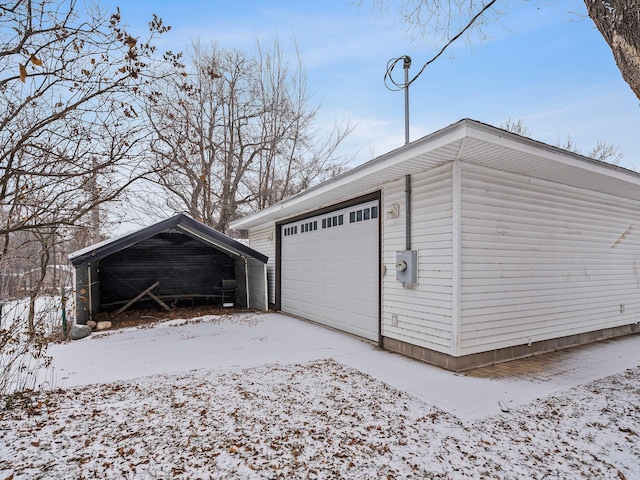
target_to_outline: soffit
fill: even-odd
[[[280,202],[264,210],[247,216],[232,223],[231,228],[246,229],[295,216],[378,190],[385,184],[407,175],[425,171],[455,160],[568,185],[640,200],[640,177],[638,173],[591,159],[472,120],[466,119],[357,167],[337,177]]]

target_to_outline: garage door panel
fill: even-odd
[[[300,310],[298,306],[298,302],[296,300],[290,299],[284,299],[283,297],[281,308],[282,306],[282,311],[289,312],[296,311]]]
[[[318,297],[318,295],[306,293],[300,293],[298,297],[299,301],[298,302],[300,306],[299,308],[302,310],[308,305],[320,305],[317,301]]]
[[[378,339],[378,296],[379,254],[378,201],[361,204],[326,214],[283,225],[281,229],[281,310],[373,340]]]
[[[348,260],[351,262],[355,262],[355,266],[362,265],[366,269],[370,269],[370,265],[369,262],[373,253],[377,251],[377,247],[376,249],[371,248],[370,250],[363,245],[358,245],[353,247],[353,253]]]
[[[301,312],[301,317],[307,318],[310,316],[317,316],[321,314],[323,307],[322,305],[315,304],[311,303],[301,302],[299,311]]]
[[[344,299],[344,286],[340,284],[332,283],[331,284],[323,283],[321,287],[321,293],[323,297],[334,299]]]
[[[283,280],[283,290],[293,291],[297,291],[298,287],[298,283],[292,280]]]
[[[283,264],[282,271],[283,269],[283,273],[297,273],[299,269],[297,263],[294,263],[290,262],[287,264]]]
[[[331,260],[326,260],[322,262],[322,272],[326,274],[335,274],[336,276],[345,274],[345,265],[346,259],[329,259]]]
[[[315,294],[319,291],[318,285],[317,283],[310,281],[301,281],[299,285],[300,285],[300,292],[303,293],[310,293]]]
[[[370,297],[370,292],[368,288],[355,286],[350,286],[348,290],[348,295],[352,302],[360,302],[365,303],[369,301]]]
[[[349,312],[342,309],[339,305],[335,304],[333,305],[323,305],[322,311],[326,319],[321,323],[327,323],[337,328],[342,329],[341,326],[349,323]]]
[[[322,267],[321,262],[317,261],[308,261],[306,267],[307,271],[310,273],[316,273],[321,271]]]

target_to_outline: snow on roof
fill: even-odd
[[[264,263],[268,261],[268,257],[252,249],[246,245],[236,240],[183,214],[179,214],[160,222],[108,240],[95,244],[69,254],[69,258],[75,267],[88,262],[98,260],[112,254],[125,249],[157,234],[175,228],[184,234],[215,246],[237,256],[246,256],[254,258]]]

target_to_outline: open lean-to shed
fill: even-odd
[[[467,118],[355,168],[327,182],[232,223],[231,228],[248,230],[250,245],[269,256],[270,299],[276,309],[369,339],[387,348],[455,371],[640,331],[640,174],[581,156]]]
[[[209,303],[214,304],[232,303],[237,306],[265,310],[268,306],[266,256],[215,230],[182,214],[120,237],[105,241],[73,253],[69,257],[75,267],[76,277],[76,323],[85,323],[94,314],[104,310],[115,310],[136,302],[151,301],[161,306],[189,302]]]

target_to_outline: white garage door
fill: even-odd
[[[374,341],[378,341],[378,332],[379,212],[378,201],[369,202],[283,225],[281,231],[281,307],[282,311],[318,322]]]

